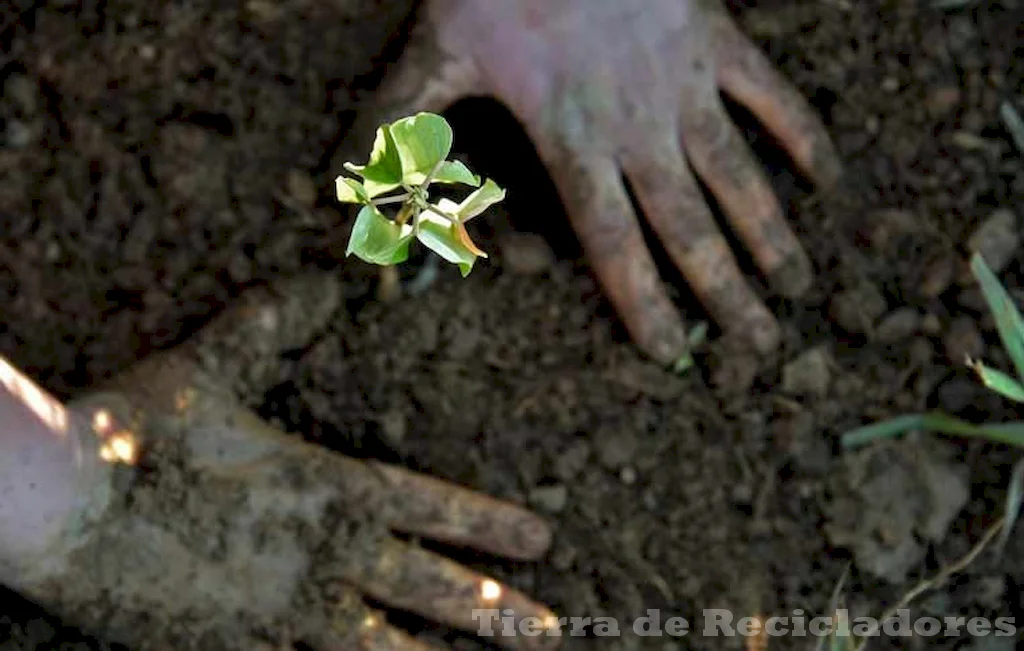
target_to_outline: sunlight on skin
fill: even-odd
[[[100,458],[109,463],[120,463],[132,465],[137,461],[139,447],[134,434],[126,429],[118,429],[110,412],[101,408],[93,414],[92,424],[94,432],[103,441],[99,452]]]
[[[4,358],[0,355],[0,382],[10,393],[16,397],[38,417],[49,429],[58,434],[65,435],[68,428],[68,417],[66,409],[57,399],[47,393],[29,378],[18,370]]]
[[[502,597],[502,589],[499,583],[489,579],[483,581],[481,584],[481,598],[486,602],[490,603],[497,602]]]

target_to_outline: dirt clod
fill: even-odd
[[[931,454],[894,448],[860,453],[844,460],[843,473],[833,478],[832,499],[826,506],[829,520],[825,530],[833,544],[851,549],[859,568],[892,583],[903,583],[910,569],[922,560],[929,544],[939,542],[946,536],[949,524],[968,500],[970,490],[961,470]]]
[[[543,237],[535,234],[510,232],[503,234],[499,242],[503,264],[513,273],[530,276],[542,274],[550,269],[555,263],[555,257],[550,247]]]
[[[947,331],[943,338],[943,346],[948,360],[954,364],[961,365],[965,364],[967,360],[975,360],[981,357],[985,349],[984,341],[974,318],[964,315],[956,318],[951,322]]]
[[[874,324],[885,312],[888,308],[887,301],[877,287],[868,283],[863,283],[851,289],[841,291],[832,298],[830,306],[830,314],[837,324],[847,332],[855,334],[866,334],[872,331]]]
[[[782,372],[782,390],[790,395],[823,397],[828,394],[834,363],[833,358],[826,345],[820,345],[803,352],[795,359],[784,366]]]
[[[908,338],[917,332],[921,323],[921,315],[919,311],[907,306],[896,309],[884,318],[878,325],[874,334],[875,339],[881,344],[891,344]]]
[[[967,249],[972,253],[980,253],[990,268],[996,272],[1003,270],[1015,256],[1020,243],[1020,232],[1017,222],[1017,217],[1013,210],[1006,208],[993,211],[967,240]]]
[[[530,491],[528,498],[528,502],[533,506],[549,513],[559,513],[564,510],[568,501],[568,488],[563,484],[558,484],[554,485],[537,487]]]

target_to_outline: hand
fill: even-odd
[[[762,353],[774,350],[781,340],[777,322],[743,276],[701,193],[694,171],[711,191],[737,234],[772,287],[788,297],[800,296],[811,283],[811,262],[790,228],[763,172],[724,108],[718,91],[722,89],[761,118],[804,172],[824,187],[836,181],[841,170],[825,130],[812,110],[736,27],[716,0],[593,0],[476,2],[471,0],[428,0],[418,31],[365,118],[377,124],[422,110],[438,112],[464,96],[490,95],[505,103],[525,126],[557,186],[574,227],[605,290],[637,344],[655,359],[669,364],[686,349],[683,324],[661,283],[624,185],[623,175],[633,187],[645,216],[697,296],[727,333],[735,333]],[[374,125],[363,123],[361,128],[372,134]]]
[[[518,592],[391,534],[394,530],[517,559],[533,559],[546,552],[552,532],[542,520],[519,507],[396,467],[346,458],[277,431],[237,403],[235,388],[273,381],[280,364],[265,355],[294,345],[323,325],[338,294],[329,277],[298,282],[282,294],[254,293],[239,307],[224,314],[190,343],[138,364],[101,391],[71,406],[72,422],[88,424],[80,473],[85,495],[93,495],[86,526],[68,528],[62,543],[49,548],[45,563],[31,563],[16,588],[61,615],[135,649],[221,650],[290,649],[297,643],[318,650],[405,651],[429,648],[389,623],[363,601],[363,597],[467,631],[477,631],[485,621],[475,609],[513,609],[517,622],[530,616],[550,626],[552,612]],[[130,464],[89,463],[92,441],[122,441],[122,448],[110,447]],[[550,648],[557,636],[495,637],[495,642],[510,648]]]

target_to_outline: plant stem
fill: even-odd
[[[439,170],[444,161],[442,160],[436,163],[430,172],[426,177],[420,187],[424,189],[428,187]]]
[[[379,199],[375,199],[370,202],[375,206],[379,206],[391,204],[404,202],[410,199],[412,195],[409,192],[401,195]]]
[[[901,597],[897,604],[888,610],[879,618],[878,622],[884,622],[897,614],[899,610],[907,607],[921,595],[944,584],[954,574],[961,572],[977,558],[1006,524],[1005,515],[995,522],[972,548],[966,554],[949,565],[942,567],[935,576],[921,581]],[[868,643],[868,639],[864,638],[854,651],[862,651]]]

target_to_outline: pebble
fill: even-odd
[[[750,484],[741,482],[733,485],[731,491],[731,499],[736,505],[743,506],[750,505],[754,498],[754,489]]]
[[[1003,208],[995,211],[977,228],[967,241],[967,249],[972,253],[980,253],[989,267],[995,272],[1000,271],[1006,267],[1015,255],[1020,244],[1020,237],[1016,216],[1012,210]]]
[[[959,262],[954,254],[945,254],[927,263],[924,268],[918,290],[923,297],[930,299],[936,298],[945,292],[954,282]]]
[[[873,285],[869,283],[863,283],[856,287],[842,291],[834,296],[830,304],[830,313],[834,321],[847,332],[854,334],[865,334],[871,331],[874,324],[888,309],[887,301],[881,292]]]
[[[896,343],[910,337],[916,333],[921,323],[921,316],[919,311],[913,308],[905,306],[896,309],[884,318],[879,324],[874,333],[877,341],[884,344]]]
[[[287,175],[286,181],[287,193],[304,207],[309,208],[315,204],[318,194],[317,188],[315,183],[307,172],[297,169],[290,169]]]
[[[892,244],[896,239],[915,232],[919,219],[911,212],[898,209],[882,209],[869,214],[867,221],[871,225],[867,234],[870,244],[874,248],[883,248]]]
[[[945,382],[939,387],[937,396],[939,406],[943,411],[953,413],[959,412],[971,405],[979,396],[979,388],[976,383],[964,377],[957,376]]]
[[[823,344],[805,351],[796,358],[785,365],[782,371],[782,388],[784,392],[794,395],[803,396],[826,396],[831,382],[833,360],[830,352]]]
[[[580,440],[575,442],[571,445],[557,457],[554,463],[554,473],[561,481],[570,481],[576,478],[585,467],[591,455],[591,448],[588,442],[584,440]]]
[[[941,117],[957,106],[960,103],[962,94],[959,88],[955,86],[947,86],[938,88],[929,92],[924,101],[926,109],[933,118]]]
[[[624,485],[630,486],[636,483],[637,479],[637,472],[634,468],[627,466],[620,471],[620,479]]]
[[[616,470],[628,464],[634,457],[638,448],[638,442],[633,434],[626,429],[613,428],[603,428],[596,435],[597,454],[602,466],[610,470]]]
[[[921,321],[920,328],[922,333],[927,335],[934,336],[940,334],[942,330],[942,322],[936,314],[930,312],[925,314]]]
[[[955,364],[964,364],[967,359],[977,359],[981,357],[984,351],[984,341],[972,317],[964,315],[955,318],[951,323],[943,339],[944,350],[949,361]]]
[[[975,600],[984,607],[994,609],[998,608],[1003,604],[1007,589],[1007,581],[1005,575],[994,575],[979,578],[971,586],[974,600]]]
[[[575,563],[578,555],[577,550],[566,542],[557,543],[549,558],[552,566],[557,570],[564,572],[570,570]]]
[[[715,388],[725,394],[731,396],[747,393],[753,385],[758,373],[759,367],[758,359],[752,355],[739,353],[740,354],[724,354],[712,369],[711,381]]]
[[[18,149],[26,147],[32,143],[35,137],[33,129],[29,125],[22,121],[14,119],[8,120],[4,130],[4,144],[11,148]]]
[[[544,238],[538,235],[529,233],[508,233],[499,239],[499,245],[504,265],[508,270],[517,275],[530,276],[542,274],[550,269],[555,263],[555,256],[547,242]]]
[[[385,441],[393,448],[399,447],[405,438],[408,429],[407,420],[404,414],[399,409],[390,409],[378,417],[377,422],[381,429],[381,433]]]
[[[973,285],[965,288],[957,294],[956,300],[958,305],[971,311],[988,313],[988,304],[983,294],[977,285]]]
[[[541,509],[549,513],[558,513],[564,510],[568,501],[568,488],[563,484],[556,484],[554,485],[538,486],[531,490],[528,497],[529,503],[536,508]]]

